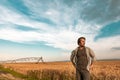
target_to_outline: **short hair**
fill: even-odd
[[[86,39],[85,37],[80,37],[79,39],[78,37],[77,44],[79,45],[81,39],[87,40]]]

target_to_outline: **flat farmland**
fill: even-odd
[[[42,63],[37,63],[39,64],[33,63],[11,63],[1,64],[5,67],[3,68],[10,68],[10,69],[23,74],[25,75],[32,76],[39,80],[75,80],[75,68],[73,67],[71,62],[46,62]],[[96,61],[93,65],[91,69],[90,67],[91,79],[92,80],[120,80],[120,60],[115,60],[113,61]]]

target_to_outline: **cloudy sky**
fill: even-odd
[[[94,50],[97,59],[120,59],[120,4],[120,0],[1,0],[0,5],[0,60],[14,59],[18,58],[27,57],[37,57],[41,56],[47,61],[65,60],[69,60],[70,55],[71,53],[70,52],[78,46],[77,43],[77,39],[82,36],[85,36],[87,40],[86,41],[86,45]]]

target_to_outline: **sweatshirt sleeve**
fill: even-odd
[[[74,59],[75,56],[74,51],[75,53],[74,49],[71,53],[70,60],[72,62],[73,66],[75,66]]]
[[[91,63],[92,65],[95,60],[96,62],[95,54],[92,49],[89,48],[90,54],[91,59],[92,58]]]

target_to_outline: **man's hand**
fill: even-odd
[[[90,65],[90,70],[93,70],[93,64]]]

